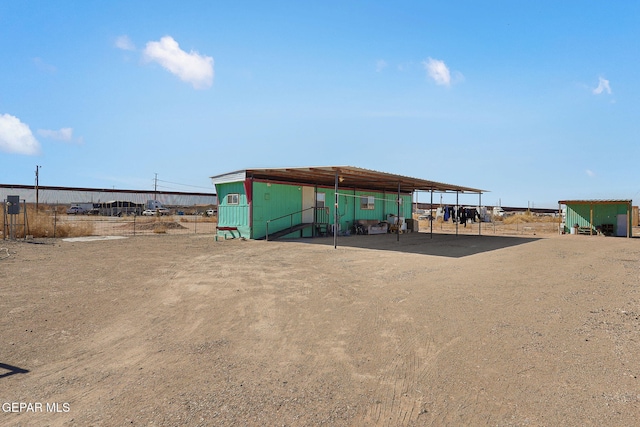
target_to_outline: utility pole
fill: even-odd
[[[39,169],[43,166],[37,165],[36,164],[35,177],[35,183],[36,203],[36,213],[37,215],[39,200]]]
[[[157,175],[159,174],[155,173],[154,186],[154,202],[157,201]],[[155,202],[154,205],[155,207]]]

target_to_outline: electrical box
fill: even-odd
[[[11,215],[11,214],[16,215],[20,213],[20,201],[19,196],[12,195],[8,195],[10,196],[7,196],[7,213]]]

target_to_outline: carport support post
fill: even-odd
[[[401,226],[400,219],[400,208],[401,200],[400,189],[400,181],[398,184],[398,190],[397,209],[397,229],[396,227],[397,240],[399,243],[400,227]]]
[[[430,207],[430,237],[432,240],[433,236],[433,222],[434,218],[433,213],[433,189],[431,189],[430,194],[431,194]]]
[[[458,234],[458,229],[460,216],[459,213],[460,209],[459,204],[459,191],[456,191],[456,216],[455,220],[456,226],[456,237]]]
[[[479,204],[478,208],[480,212],[482,212],[482,208],[481,197],[482,193],[479,193]],[[483,219],[482,217],[480,218],[479,219],[478,227],[479,235],[481,235],[481,226]]]
[[[338,221],[338,187],[338,183],[339,179],[338,172],[336,169],[335,176],[335,194],[334,217],[334,225],[333,229],[334,233],[334,249],[337,249],[337,243]]]
[[[562,212],[561,205],[562,204],[558,203],[558,228],[559,234],[563,234],[564,228],[563,226],[562,228]]]
[[[633,211],[631,202],[630,201],[627,205],[627,222],[626,226],[627,230],[627,236],[625,237],[630,238],[631,236],[631,228],[632,220],[631,216]]]

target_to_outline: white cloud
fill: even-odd
[[[180,49],[179,45],[171,36],[166,36],[157,41],[148,42],[144,51],[145,60],[158,62],[161,66],[177,76],[182,80],[192,84],[195,89],[202,89],[210,87],[212,83],[214,75],[214,61],[212,57],[202,56],[196,52],[192,51],[188,53]]]
[[[387,62],[381,59],[376,61],[376,72],[380,72],[388,66]]]
[[[610,82],[607,80],[601,77],[599,77],[599,83],[597,88],[593,89],[593,94],[599,95],[606,91],[607,95],[612,93],[610,86]]]
[[[59,130],[53,130],[39,129],[38,134],[46,138],[50,138],[55,140],[66,141],[72,141],[73,137],[73,128],[62,128]]]
[[[136,50],[135,46],[128,36],[126,35],[122,35],[116,38],[115,45],[119,49],[132,51]]]
[[[594,177],[596,175],[595,172],[592,171],[588,169],[584,172],[586,172],[587,176],[592,177]]]
[[[428,74],[428,76],[434,80],[436,84],[446,86],[450,86],[451,82],[451,75],[449,70],[444,61],[435,59],[429,57],[427,60],[422,62],[423,65]]]
[[[40,145],[33,135],[29,127],[25,124],[21,122],[18,118],[8,114],[0,114],[0,150],[11,153],[16,153],[20,154],[33,155],[40,153]]]

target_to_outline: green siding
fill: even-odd
[[[243,182],[238,182],[234,183],[216,184],[216,191],[218,198],[218,227],[237,227],[238,231],[218,231],[218,236],[229,237],[240,237],[251,238],[251,232],[249,224],[249,205],[245,191]],[[229,205],[227,202],[227,195],[236,193],[239,194],[239,203],[236,205]]]
[[[267,221],[269,221],[269,233],[273,233],[301,223],[302,215],[300,212],[302,209],[302,186],[297,185],[277,184],[270,184],[259,182],[254,182],[253,187],[253,238],[263,238],[266,234]],[[300,231],[284,237],[300,237]],[[294,213],[294,215],[288,215]]]
[[[600,204],[594,203],[593,205],[589,204],[567,204],[566,209],[565,233],[570,233],[572,227],[576,224],[580,227],[589,227],[591,220],[591,209],[593,209],[593,227],[595,233],[595,227],[605,224],[614,224],[614,234],[617,227],[617,215],[628,215],[627,219],[629,223],[629,227],[631,227],[632,217],[631,212],[627,212],[628,205],[624,203],[618,204]]]
[[[263,238],[266,234],[267,222],[269,220],[269,233],[274,233],[302,222],[302,185],[254,182],[252,192],[252,207],[249,206],[243,182],[216,184],[219,203],[218,210],[218,226],[223,227],[237,227],[239,232],[233,232],[236,237],[240,236],[255,239]],[[362,191],[350,189],[339,189],[339,207],[338,212],[341,231],[351,228],[357,220],[364,219],[386,221],[389,214],[397,215],[397,193],[387,193],[372,191]],[[325,205],[328,209],[327,222],[332,225],[334,218],[335,190],[330,188],[318,188],[316,192],[325,194]],[[411,219],[412,196],[402,194],[400,216]],[[374,209],[361,209],[361,196],[371,196],[375,198]],[[227,194],[239,193],[239,205],[231,205],[227,204]],[[294,238],[301,237],[301,232],[294,232],[284,238]],[[233,233],[219,230],[218,235],[230,237]],[[312,232],[305,229],[305,236],[309,236]],[[250,210],[253,216],[251,224],[249,220]]]
[[[351,228],[357,220],[371,219],[382,221],[386,221],[389,214],[397,215],[398,207],[396,202],[397,198],[397,193],[386,193],[371,191],[355,191],[352,189],[339,189],[338,213],[341,230],[344,231]],[[329,207],[329,223],[334,223],[334,217],[335,193],[334,189],[319,188],[318,191],[326,194],[326,206]],[[400,212],[400,217],[411,218],[412,200],[412,195],[401,195],[402,202]],[[372,196],[375,198],[374,205],[374,209],[361,209],[361,196]]]

